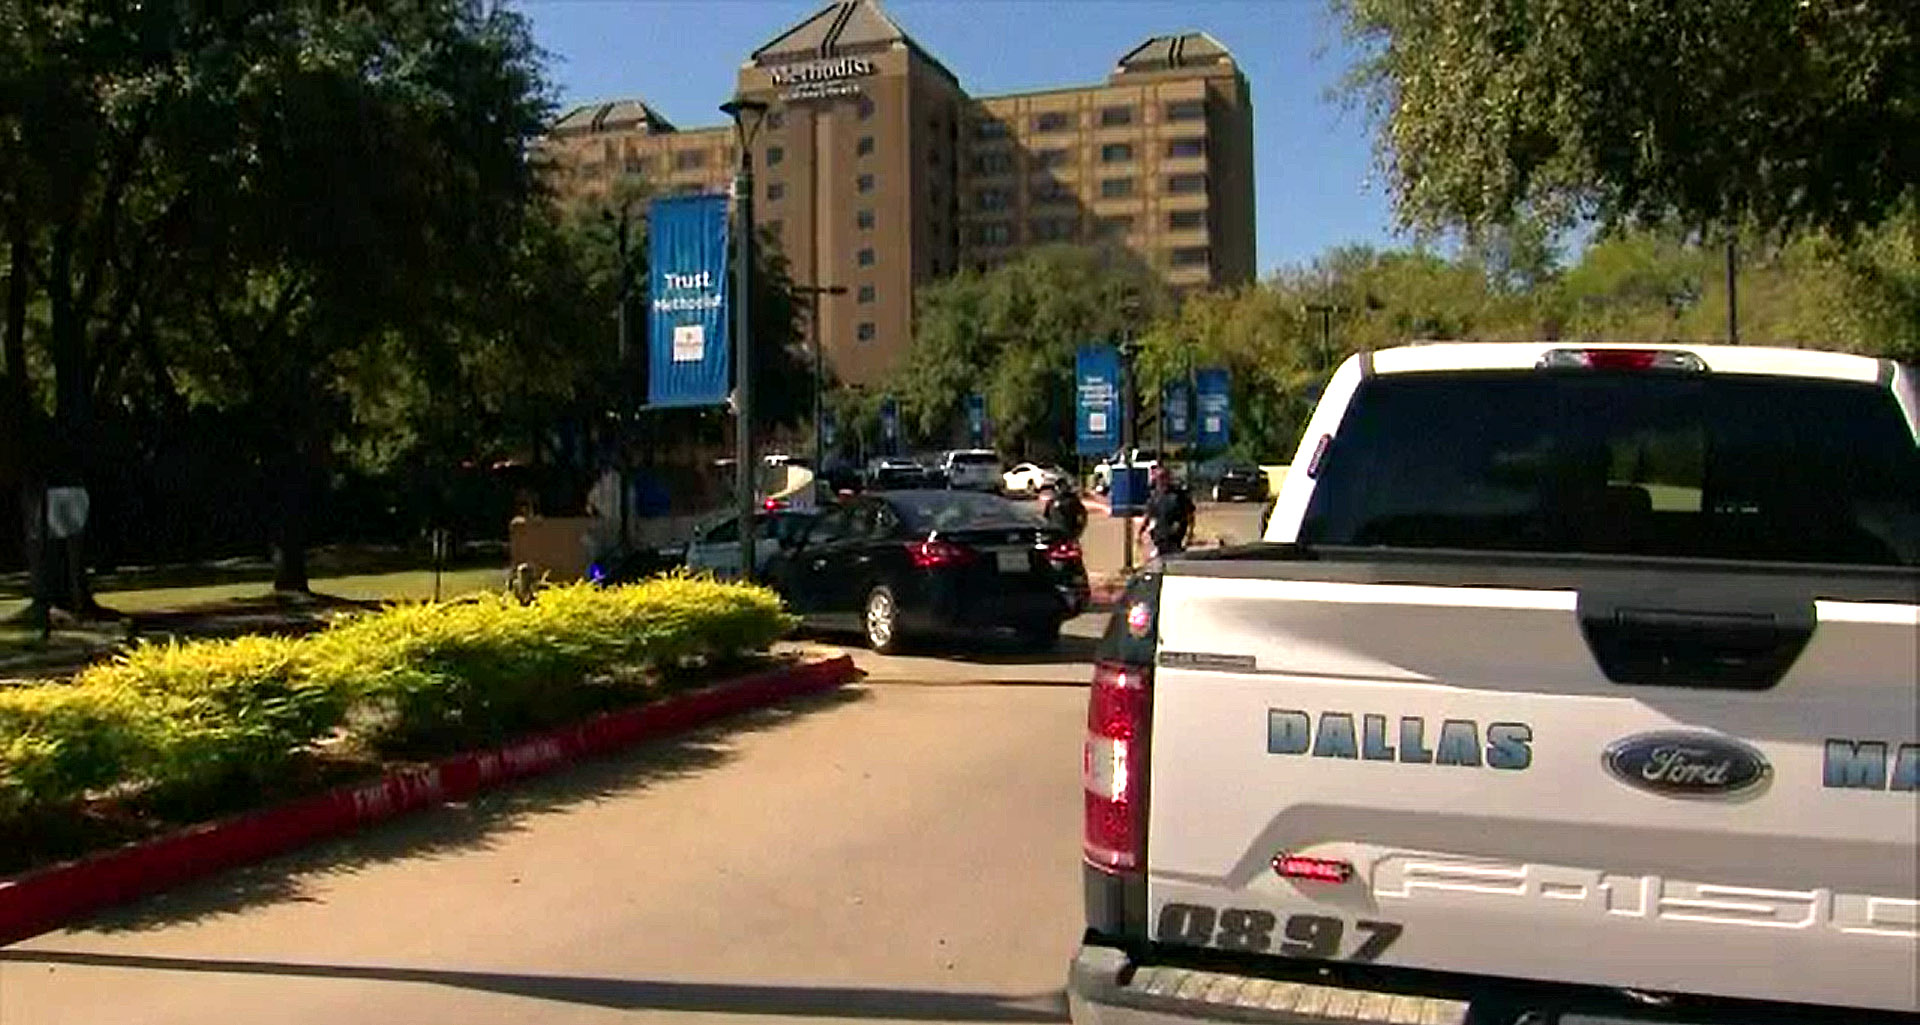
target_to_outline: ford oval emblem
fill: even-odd
[[[1757,790],[1769,781],[1772,768],[1764,756],[1753,747],[1722,735],[1697,731],[1674,730],[1643,733],[1620,739],[1606,749],[1603,760],[1606,770],[1623,783],[1655,794],[1679,798],[1731,798]]]

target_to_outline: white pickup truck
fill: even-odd
[[[1393,1022],[1546,1025],[1586,1022],[1912,1022],[1920,1006],[1920,402],[1914,368],[1849,355],[1742,347],[1437,344],[1366,353],[1340,367],[1306,429],[1262,543],[1168,559],[1132,580],[1102,641],[1090,701],[1084,768],[1086,933],[1070,972],[1069,1005],[1075,1022]]]

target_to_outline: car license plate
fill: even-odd
[[[998,567],[1001,572],[1014,573],[1024,573],[1031,569],[1030,553],[1023,549],[1018,550],[1002,550],[997,552]]]

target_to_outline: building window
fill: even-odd
[[[1070,154],[1068,150],[1060,148],[1053,148],[1033,151],[1029,157],[1029,166],[1035,169],[1048,169],[1063,166],[1069,162]]]
[[[862,267],[869,267],[874,265],[875,261],[875,250],[871,248],[864,248],[858,251],[857,258],[858,265]]]
[[[1166,154],[1168,158],[1182,158],[1203,157],[1206,152],[1205,138],[1191,138],[1173,139],[1168,142]]]
[[[1205,210],[1178,210],[1170,212],[1168,216],[1168,225],[1170,230],[1191,230],[1205,227],[1206,215]]]
[[[1132,178],[1108,178],[1101,181],[1101,196],[1105,199],[1127,198],[1134,194],[1134,182]]]
[[[1185,267],[1202,266],[1208,263],[1209,257],[1209,251],[1207,247],[1184,247],[1171,250],[1171,264],[1176,267]]]
[[[1013,154],[1006,152],[991,152],[977,155],[973,161],[973,172],[980,175],[994,175],[1010,173],[1013,169],[1014,163]]]
[[[1061,218],[1048,218],[1031,221],[1028,227],[1028,238],[1034,242],[1053,242],[1069,240],[1076,234],[1078,225],[1076,220]]]
[[[856,109],[859,120],[866,120],[870,118],[874,112],[874,105],[871,99],[863,96],[859,98]]]
[[[1133,108],[1129,106],[1110,106],[1102,109],[1100,122],[1103,127],[1125,126],[1131,124],[1133,120]]]
[[[875,221],[875,212],[871,209],[863,209],[857,212],[856,218],[857,226],[863,230],[870,230],[874,227]]]
[[[860,193],[869,193],[873,191],[875,184],[874,176],[870,173],[863,173],[857,177],[857,188]]]
[[[862,304],[868,304],[874,302],[876,293],[874,285],[862,285],[858,287],[857,297],[857,301]]]
[[[1102,146],[1101,153],[1101,159],[1103,163],[1120,163],[1132,160],[1133,156],[1133,148],[1131,144],[1125,143],[1110,143]]]
[[[856,149],[857,155],[863,156],[873,154],[875,147],[875,141],[874,137],[870,135],[860,137],[858,141]]]
[[[1133,227],[1133,216],[1121,215],[1100,218],[1097,225],[1098,235],[1104,239],[1115,239],[1123,237],[1130,233]]]
[[[1032,119],[1032,130],[1037,133],[1057,132],[1065,130],[1071,127],[1071,115],[1066,112],[1053,111],[1040,113]]]
[[[767,199],[770,201],[779,201],[783,199],[785,194],[785,183],[781,182],[770,182],[767,188]]]
[[[1049,205],[1073,202],[1076,198],[1072,189],[1065,183],[1047,176],[1036,176],[1030,183],[1030,203],[1037,205]]]
[[[769,167],[776,166],[782,163],[784,158],[784,149],[780,146],[768,146],[766,153],[766,162]]]
[[[780,111],[773,111],[768,113],[765,119],[764,126],[769,130],[780,130],[784,125],[784,112]]]
[[[1165,108],[1165,120],[1172,122],[1189,121],[1204,119],[1206,113],[1204,100],[1187,100],[1167,104]]]
[[[984,246],[1005,246],[1011,244],[1013,237],[1012,226],[1004,221],[974,225],[971,232],[973,244]]]
[[[1174,195],[1189,195],[1206,193],[1207,187],[1207,180],[1205,174],[1183,174],[1169,176],[1166,184],[1168,193]]]
[[[1003,139],[1009,136],[1009,128],[1006,122],[1001,120],[989,118],[976,121],[974,128],[974,137],[982,141]]]
[[[624,171],[629,174],[648,174],[652,169],[652,162],[650,158],[644,156],[629,154],[624,158]]]
[[[707,161],[707,150],[683,150],[675,154],[675,170],[690,170],[704,167]]]
[[[984,188],[976,191],[974,207],[976,210],[987,211],[1003,210],[1011,207],[1013,198],[1011,190],[1002,188]]]
[[[875,323],[871,322],[860,322],[857,327],[857,339],[862,342],[870,342],[874,340],[876,333]]]

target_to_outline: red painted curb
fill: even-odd
[[[0,947],[45,932],[98,910],[430,806],[466,798],[509,781],[549,772],[574,762],[802,694],[827,690],[846,682],[855,674],[852,658],[844,656],[722,684],[641,707],[597,715],[574,725],[525,737],[503,747],[452,756],[423,767],[390,771],[377,781],[343,787],[294,802],[175,832],[155,839],[0,882]]]

